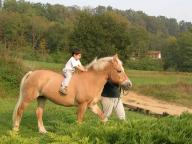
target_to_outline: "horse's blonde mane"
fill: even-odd
[[[109,64],[109,60],[110,61],[114,58],[112,57],[103,57],[105,58],[101,58],[97,60],[97,58],[96,58],[90,63],[85,67],[88,69],[92,69],[97,71],[102,70]]]

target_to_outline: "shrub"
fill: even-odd
[[[159,60],[148,58],[141,58],[143,59],[129,60],[126,62],[126,66],[130,69],[141,70],[149,70],[158,71],[162,71],[163,69],[163,64],[161,60]]]

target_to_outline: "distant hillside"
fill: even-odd
[[[177,22],[177,20],[173,18],[167,18],[163,16],[149,16],[142,11],[124,10],[120,10],[108,7],[99,6],[95,8],[88,8],[82,9],[77,6],[68,7],[61,5],[56,5],[36,3],[32,3],[21,0],[9,0],[4,2],[4,4],[0,10],[0,50],[11,53],[16,56],[26,59],[35,60],[40,60],[54,62],[64,62],[70,55],[70,51],[73,47],[77,47],[81,49],[83,53],[83,62],[88,62],[95,57],[102,57],[118,53],[125,63],[129,62],[133,56],[137,56],[137,59],[143,62],[149,50],[158,51],[162,52],[161,69],[165,70],[188,71],[192,71],[192,61],[190,60],[192,56],[192,37],[192,23],[183,21]],[[139,69],[149,69],[145,67],[139,67]],[[152,63],[145,63],[145,65],[149,65]],[[156,65],[158,62],[153,64]]]

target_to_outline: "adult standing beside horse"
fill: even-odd
[[[113,110],[114,109],[117,116],[120,120],[125,120],[125,112],[122,101],[120,97],[120,94],[121,90],[120,85],[114,83],[110,81],[106,81],[108,82],[104,85],[104,88],[101,95],[102,96],[101,101],[103,109],[103,110],[105,117],[105,121],[107,121],[111,114]]]

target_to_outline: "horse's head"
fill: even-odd
[[[94,59],[91,63],[86,66],[86,68],[90,70],[99,71],[103,73],[106,72],[105,74],[107,74],[107,79],[121,86],[122,88],[127,89],[131,87],[132,86],[132,82],[131,82],[126,74],[122,65],[122,63],[119,59],[117,55],[116,55],[112,57],[106,57],[98,59]]]
[[[128,88],[132,87],[132,83],[129,79],[124,70],[122,63],[119,59],[117,55],[113,56],[113,57],[111,61],[111,64],[109,66],[109,74],[108,79],[113,82],[120,85],[123,89],[130,89]]]

